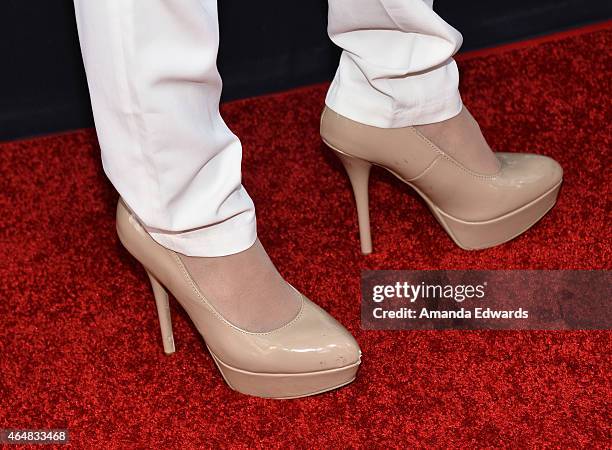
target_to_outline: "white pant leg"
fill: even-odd
[[[458,89],[458,70],[452,56],[461,46],[462,35],[438,16],[432,9],[433,0],[329,0],[329,21],[328,30],[331,40],[343,49],[339,67],[327,95],[326,104],[336,112],[358,122],[384,128],[400,127],[438,122],[453,117],[461,111],[462,104]]]
[[[82,51],[105,172],[120,194],[146,226],[154,239],[165,247],[193,256],[217,256],[235,253],[248,248],[256,240],[256,221],[253,203],[241,184],[241,144],[219,115],[221,81],[216,65],[218,29],[216,0],[74,0]]]

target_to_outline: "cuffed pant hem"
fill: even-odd
[[[399,128],[409,126],[429,124],[444,121],[456,116],[461,112],[463,104],[458,90],[454,90],[446,95],[423,103],[417,106],[404,109],[400,108],[392,111],[385,107],[377,107],[368,101],[364,101],[357,95],[340,95],[328,96],[325,102],[328,107],[337,113],[350,119],[363,124],[383,128]]]
[[[238,225],[230,221],[181,233],[163,232],[145,227],[150,236],[159,244],[169,249],[188,256],[211,257],[225,256],[241,252],[251,247],[257,239],[256,221],[254,213],[251,219]]]

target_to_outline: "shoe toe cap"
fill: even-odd
[[[340,368],[358,364],[361,357],[361,351],[358,344],[352,335],[337,321],[323,309],[304,297],[304,305],[299,318],[278,336],[278,344],[282,343],[277,349],[282,355],[280,359],[285,370],[291,372],[297,371],[308,372]]]
[[[499,153],[498,156],[502,162],[502,176],[496,179],[501,185],[516,191],[523,191],[527,194],[535,197],[544,193],[556,186],[562,180],[563,174],[563,170],[559,163],[550,157],[535,154],[519,153]]]
[[[323,370],[343,367],[359,363],[361,358],[361,351],[357,342],[347,329],[321,308],[307,299],[305,300],[303,324],[299,327],[303,329],[306,334],[310,336],[310,357],[313,363],[313,369]]]

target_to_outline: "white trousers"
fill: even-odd
[[[167,248],[192,256],[221,256],[243,251],[256,240],[256,220],[253,202],[241,184],[241,144],[219,115],[219,102],[222,84],[216,65],[219,36],[216,0],[74,0],[81,47],[105,172],[124,200],[138,216],[154,239]],[[461,101],[458,91],[458,71],[452,56],[461,45],[462,35],[432,11],[432,0],[329,0],[329,36],[343,50],[339,66],[326,98],[326,104],[335,111],[358,122],[386,128],[438,122],[452,117],[461,111]]]

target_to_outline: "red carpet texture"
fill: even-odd
[[[318,121],[327,85],[225,104],[223,114],[244,143],[244,183],[257,204],[261,239],[286,278],[345,324],[360,342],[365,357],[357,381],[342,390],[294,401],[263,400],[238,394],[225,386],[202,340],[181,309],[172,304],[177,353],[169,357],[163,354],[152,294],[142,267],[120,246],[113,226],[117,194],[103,175],[93,129],[0,144],[0,255],[0,428],[68,428],[74,448],[281,447],[285,448],[494,447],[610,448],[611,442],[611,334],[605,331],[543,332],[390,332],[361,330],[359,315],[360,271],[371,269],[611,269],[610,188],[612,25],[608,24],[541,40],[460,56],[463,97],[495,149],[552,155],[565,167],[565,182],[557,207],[529,232],[503,247],[467,253],[454,245],[414,193],[388,174],[374,170],[371,193],[375,254],[360,255],[355,213],[346,175],[318,138]]]

